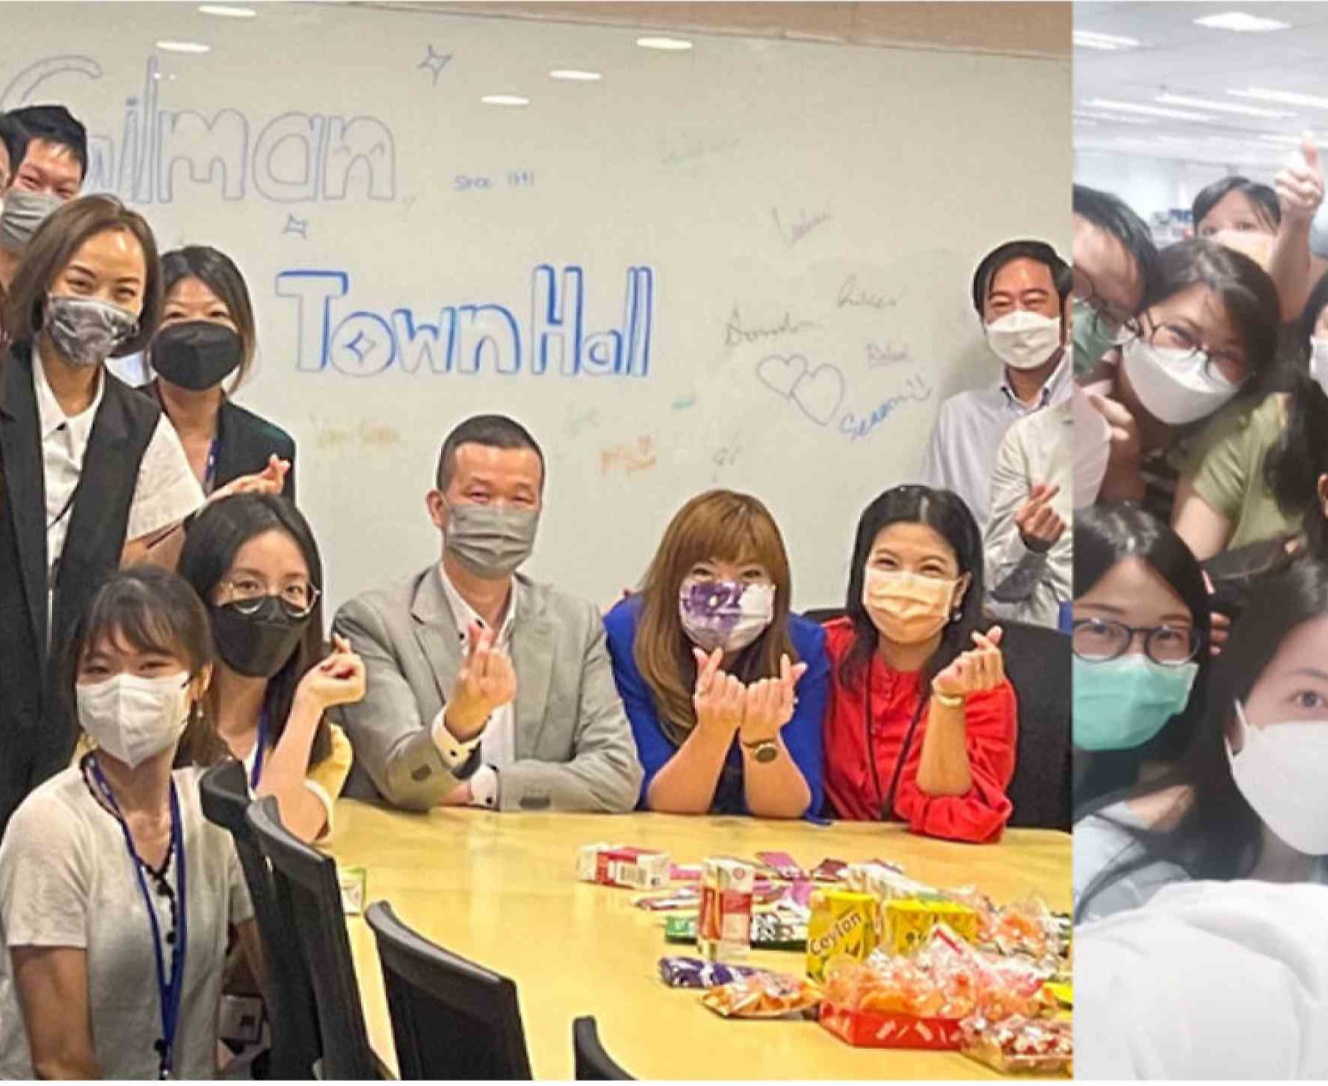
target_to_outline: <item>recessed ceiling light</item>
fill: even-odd
[[[636,45],[643,48],[665,51],[686,51],[693,48],[693,44],[690,40],[659,36],[647,36],[636,39]]]
[[[1280,134],[1260,133],[1257,137],[1261,140],[1280,144],[1300,146],[1303,137],[1296,135]]]
[[[1073,45],[1095,49],[1111,51],[1138,47],[1142,43],[1136,39],[1076,29],[1073,33]]]
[[[164,51],[185,53],[200,54],[209,52],[211,47],[204,43],[181,41],[157,41],[155,44],[156,48]]]
[[[1077,119],[1091,119],[1097,121],[1107,121],[1113,123],[1146,126],[1155,125],[1156,121],[1134,116],[1124,115],[1114,115],[1106,113],[1092,113],[1080,111],[1075,111],[1073,115]]]
[[[1291,92],[1260,88],[1252,88],[1244,90],[1228,90],[1227,93],[1239,97],[1262,101],[1319,108],[1328,108],[1328,98]]]
[[[1195,112],[1121,101],[1098,99],[1094,99],[1081,103],[1087,107],[1100,110],[1112,111],[1175,119],[1205,122],[1214,120],[1211,116]]]
[[[1162,104],[1193,107],[1226,113],[1265,118],[1293,118],[1295,114],[1261,107],[1235,104],[1181,95],[1162,94],[1155,97],[1155,101]]]
[[[602,80],[602,73],[572,69],[556,69],[549,72],[550,78],[568,81],[593,82]]]
[[[1237,32],[1265,32],[1290,29],[1290,24],[1283,22],[1253,15],[1243,12],[1229,12],[1221,14],[1202,17],[1194,20],[1195,25],[1213,29],[1219,29]]]
[[[1076,116],[1074,119],[1074,124],[1078,126],[1087,127],[1095,127],[1099,125],[1099,121],[1093,119],[1080,116]]]
[[[200,13],[222,17],[247,19],[256,17],[257,11],[253,8],[214,4],[201,4],[197,9]]]
[[[530,99],[521,96],[497,94],[499,95],[487,95],[482,97],[481,101],[485,104],[502,106],[523,107],[530,104]]]

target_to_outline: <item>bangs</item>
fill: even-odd
[[[134,652],[166,655],[186,661],[192,674],[209,661],[198,658],[193,647],[197,640],[196,622],[191,611],[168,607],[143,583],[126,579],[119,581],[95,598],[87,615],[79,648],[78,664],[105,646]]]
[[[677,522],[678,549],[677,568],[683,577],[692,566],[712,559],[737,564],[753,563],[762,565],[781,586],[787,581],[787,560],[783,543],[773,522],[760,506],[744,503],[724,504],[728,507],[699,506]]]

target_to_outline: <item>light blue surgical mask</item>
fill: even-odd
[[[1095,311],[1087,301],[1077,299],[1073,300],[1072,318],[1073,367],[1076,378],[1090,371],[1104,354],[1115,345],[1113,336],[1097,318]]]
[[[1140,654],[1128,654],[1111,660],[1091,661],[1075,656],[1073,660],[1073,742],[1076,747],[1089,751],[1127,750],[1137,748],[1154,738],[1168,721],[1186,708],[1198,671],[1198,663],[1192,662],[1177,666],[1162,666]]]

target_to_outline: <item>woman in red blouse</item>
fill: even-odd
[[[864,511],[858,526],[844,617],[825,624],[832,679],[825,731],[826,791],[831,812],[843,819],[870,820],[895,817],[907,821],[912,832],[960,841],[985,842],[997,840],[1012,810],[1005,792],[1014,770],[1017,711],[1015,694],[1004,673],[999,627],[980,633],[983,552],[980,531],[964,502],[951,492],[920,486],[900,486],[883,493]]]

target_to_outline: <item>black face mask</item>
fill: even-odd
[[[310,620],[311,614],[296,619],[289,616],[278,596],[265,596],[255,609],[247,613],[240,611],[239,607],[253,608],[254,601],[210,607],[213,637],[221,659],[235,672],[249,677],[270,678],[282,669],[292,656]]]
[[[197,320],[170,325],[162,329],[153,340],[150,357],[151,367],[163,378],[179,387],[194,391],[202,391],[217,385],[239,367],[244,353],[239,335],[226,326],[211,321]]]

